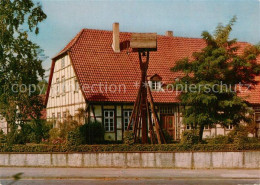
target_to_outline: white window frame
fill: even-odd
[[[129,123],[132,112],[132,110],[124,110],[123,113],[123,118],[124,126],[124,130],[127,130],[128,124]],[[133,128],[133,123],[131,123],[130,130],[134,129]],[[126,115],[127,113],[127,117]]]
[[[232,130],[233,129],[233,125],[228,124],[230,125],[227,126],[227,130]]]
[[[186,130],[191,130],[192,129],[190,124],[186,124]]]
[[[65,77],[64,75],[61,80],[62,84],[62,93],[65,93],[66,91]]]
[[[155,91],[159,91],[161,88],[161,81],[151,81],[151,89]]]
[[[114,117],[115,115],[115,111],[113,110],[104,110],[104,127],[106,132],[114,132],[115,117]]]

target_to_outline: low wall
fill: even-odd
[[[260,151],[247,151],[245,152],[175,152],[177,153],[169,152],[137,152],[129,153],[131,152],[123,153],[116,152],[106,153],[0,153],[0,166],[5,167],[15,166],[24,167],[114,167],[125,168],[129,167],[144,168],[185,168],[190,169],[221,168],[225,169],[229,168],[238,169],[244,168],[253,169],[260,169]]]

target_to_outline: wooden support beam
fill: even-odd
[[[148,121],[150,136],[151,144],[154,144],[155,142],[154,134],[154,130],[151,118],[151,114],[149,110],[149,103],[147,99],[146,103],[147,109]]]
[[[141,82],[140,84],[137,97],[135,102],[134,105],[132,113],[128,124],[127,130],[129,131],[130,128],[134,117],[135,117],[136,109],[138,103],[140,98],[141,90]]]
[[[147,88],[148,90],[148,94],[151,107],[152,114],[155,122],[155,128],[158,141],[159,144],[164,143],[166,143],[162,130],[161,130],[157,115],[156,113],[154,104],[153,99],[149,85]]]

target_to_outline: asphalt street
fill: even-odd
[[[0,185],[6,185],[12,182],[12,176],[18,173],[23,173],[22,179],[14,183],[16,185],[56,185],[60,184],[65,185],[108,185],[120,184],[124,185],[137,184],[161,184],[192,185],[213,185],[217,184],[230,185],[260,185],[260,170],[236,170],[232,169],[228,170],[222,169],[191,170],[187,169],[140,169],[128,168],[124,169],[120,168],[34,168],[0,167]]]

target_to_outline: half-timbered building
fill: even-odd
[[[138,54],[130,49],[130,39],[132,33],[124,32],[119,32],[119,24],[114,22],[112,31],[88,29],[82,29],[52,60],[49,82],[46,98],[47,119],[52,120],[61,121],[69,115],[76,117],[81,109],[85,111],[85,118],[91,121],[98,121],[102,123],[105,129],[105,139],[110,140],[122,140],[122,136],[127,127],[140,83],[141,74],[138,61]],[[165,35],[161,35],[157,36],[157,52],[150,52],[150,60],[148,72],[148,84],[151,88],[161,126],[176,140],[180,139],[181,133],[185,130],[191,129],[191,126],[182,124],[181,106],[178,100],[178,93],[172,89],[170,85],[181,76],[181,73],[171,72],[170,68],[174,66],[175,62],[185,57],[191,57],[193,52],[199,51],[207,45],[202,38],[192,38],[178,37],[174,36],[172,31],[167,31]],[[258,122],[258,131],[259,133],[260,109],[260,85],[247,92],[246,100],[255,108],[255,121]],[[205,127],[204,137],[211,137],[216,135],[228,133],[232,128],[232,126],[225,128],[219,125],[214,128]],[[249,43],[239,42],[240,48],[238,52],[242,52]]]

